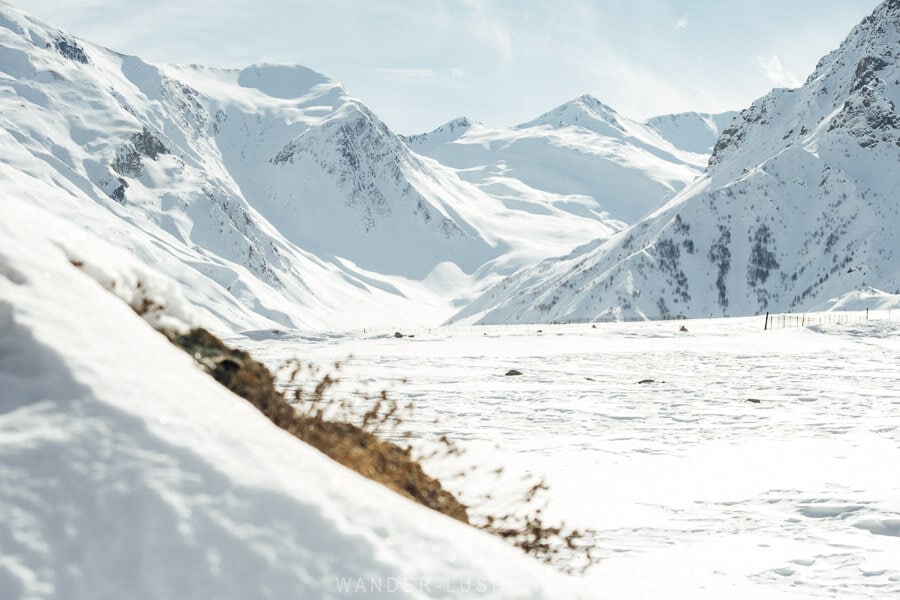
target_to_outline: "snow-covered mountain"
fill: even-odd
[[[730,111],[716,114],[691,112],[654,117],[646,121],[646,125],[657,131],[662,137],[678,148],[685,151],[704,154],[710,154],[721,133],[730,125],[738,113]]]
[[[256,65],[239,71],[149,64],[76,38],[0,2],[0,182],[26,190],[50,187],[32,200],[74,219],[101,236],[115,235],[121,245],[171,274],[187,289],[193,303],[207,308],[208,323],[220,329],[283,327],[347,327],[441,321],[503,277],[593,240],[609,238],[675,195],[702,173],[709,150],[693,151],[705,123],[711,132],[719,117],[678,115],[667,118],[668,127],[629,120],[590,96],[582,96],[514,129],[496,130],[462,118],[427,134],[405,138],[393,134],[365,105],[325,76],[300,66]]]
[[[900,98],[900,1],[886,1],[855,28],[837,50],[822,59],[802,88],[775,90],[742,112],[716,142],[706,175],[654,213],[609,240],[595,242],[563,258],[550,260],[503,281],[457,315],[458,319],[498,322],[757,314],[766,311],[802,310],[866,285],[895,293],[900,287],[900,264],[897,259],[900,230],[900,207],[896,200],[900,187],[900,122],[895,107]]]
[[[411,148],[457,170],[459,176],[489,194],[503,198],[508,207],[548,214],[562,211],[596,218],[599,222],[595,236],[608,235],[641,218],[667,200],[701,174],[711,148],[697,152],[677,147],[653,127],[626,118],[588,94],[564,104],[527,123],[508,129],[493,129],[466,118],[456,119],[429,133],[404,138]]]
[[[422,282],[439,265],[452,262],[456,271],[469,273],[506,251],[503,241],[482,234],[466,213],[488,213],[484,196],[449,171],[413,155],[362,103],[350,97],[339,84],[305,68],[264,65],[236,71],[154,65],[92,45],[43,24],[4,4],[0,8],[0,91],[3,176],[7,184],[26,176],[60,189],[37,200],[62,212],[70,210],[101,235],[113,229],[123,245],[164,267],[189,288],[196,303],[211,307],[229,327],[354,325],[349,305],[374,307],[367,316],[406,314],[412,297],[424,308],[436,301]]]
[[[442,321],[471,295],[508,274],[599,236],[607,237],[627,224],[590,197],[572,192],[517,203],[499,183],[496,190],[468,181],[458,170],[416,153],[340,84],[304,67],[260,65],[238,70],[155,65],[79,40],[0,2],[0,181],[5,189],[21,189],[32,201],[69,217],[169,273],[187,289],[193,303],[207,308],[208,323],[223,330],[268,327],[343,327]],[[676,165],[648,184],[640,172],[624,190],[653,189],[625,216],[632,221],[695,175],[697,166]],[[561,181],[569,177],[563,172],[548,175]]]

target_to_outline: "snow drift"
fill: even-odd
[[[579,595],[567,581],[494,538],[408,501],[344,468],[274,426],[250,405],[227,391],[195,366],[191,357],[172,346],[128,305],[152,299],[151,317],[173,326],[204,317],[191,309],[172,280],[148,269],[121,249],[27,201],[10,196],[0,206],[0,392],[0,598],[336,598],[363,592],[372,597],[431,598],[529,598]]]

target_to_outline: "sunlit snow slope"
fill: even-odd
[[[550,216],[562,212],[594,217],[600,222],[593,237],[607,236],[634,222],[658,207],[702,173],[716,136],[707,133],[708,148],[698,150],[696,140],[703,136],[695,131],[688,114],[660,117],[671,126],[664,131],[628,119],[595,98],[585,95],[552,110],[529,122],[510,129],[493,129],[466,118],[456,119],[429,133],[405,138],[411,148],[457,170],[459,176],[491,195],[501,197],[510,210],[526,210]],[[678,143],[694,141],[692,148],[681,148]]]
[[[526,598],[581,597],[575,585],[502,541],[407,500],[341,466],[278,428],[247,402],[228,392],[128,307],[151,305],[155,321],[173,325],[197,318],[174,281],[153,271],[122,249],[22,198],[7,196],[0,203],[0,431],[0,599],[73,599],[333,599],[356,595],[397,598]]]
[[[506,275],[599,237],[607,238],[664,201],[698,175],[705,156],[679,151],[647,127],[610,115],[615,135],[595,132],[594,120],[603,106],[586,98],[544,116],[572,120],[572,127],[549,122],[491,135],[510,138],[488,141],[473,158],[479,166],[446,165],[410,150],[424,145],[395,136],[363,103],[349,96],[340,84],[301,66],[258,65],[241,70],[152,65],[78,39],[0,3],[0,183],[30,188],[41,182],[58,191],[33,200],[117,242],[146,261],[161,266],[187,288],[191,301],[207,308],[226,328],[285,327],[340,327],[444,321],[473,296]],[[505,160],[518,161],[511,173],[501,174]]]
[[[866,285],[894,293],[900,288],[900,266],[897,262],[900,216],[897,198],[900,187],[900,122],[895,107],[900,98],[900,1],[885,2],[853,30],[840,48],[822,59],[803,87],[794,90],[778,89],[755,102],[722,132],[710,159],[707,174],[659,210],[609,240],[599,240],[561,259],[550,260],[504,281],[457,314],[457,319],[503,322],[758,314],[767,311],[802,310]]]
[[[502,252],[502,243],[484,236],[462,216],[477,199],[456,178],[425,167],[365,106],[348,96],[339,84],[301,67],[258,66],[239,71],[221,71],[194,67],[159,67],[93,45],[41,24],[5,4],[0,6],[0,143],[5,178],[11,170],[50,185],[59,192],[36,200],[107,236],[109,230],[94,226],[95,219],[107,222],[121,244],[151,263],[161,264],[189,289],[193,301],[210,306],[230,326],[352,324],[354,317],[347,305],[370,306],[368,317],[406,312],[413,296],[428,313],[429,294],[422,286],[407,288],[408,279],[423,280],[437,265],[452,260],[457,269],[469,272]]]

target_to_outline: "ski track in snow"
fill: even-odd
[[[463,443],[473,464],[500,464],[545,475],[551,489],[550,512],[573,526],[596,528],[604,562],[585,576],[596,579],[598,589],[672,597],[712,590],[716,581],[757,586],[794,597],[900,598],[900,376],[894,367],[900,357],[900,322],[872,321],[851,325],[762,331],[762,318],[687,321],[685,334],[676,322],[552,326],[455,327],[409,331],[416,337],[394,338],[391,332],[314,335],[285,334],[241,343],[272,367],[294,355],[324,366],[340,360],[343,391],[388,389],[394,398],[416,402],[415,419],[406,424],[424,437],[446,434]],[[522,377],[504,376],[508,369],[521,370]],[[491,485],[474,479],[465,485]]]

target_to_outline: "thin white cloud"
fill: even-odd
[[[769,57],[757,57],[757,62],[762,69],[766,77],[777,87],[785,87],[792,88],[799,87],[802,82],[797,76],[788,69],[782,65],[781,61],[777,55],[773,55]]]
[[[383,68],[374,70],[380,76],[392,79],[408,80],[432,78],[436,75],[431,68]]]
[[[513,36],[507,23],[495,12],[494,8],[482,0],[464,0],[463,5],[467,10],[467,24],[474,35],[491,46],[505,58],[511,58],[513,54]]]
[[[258,62],[301,63],[342,82],[400,131],[425,130],[461,112],[497,126],[525,121],[587,89],[624,114],[639,118],[667,112],[740,108],[772,86],[795,86],[820,56],[834,47],[847,30],[881,0],[799,0],[779,3],[773,0],[729,4],[729,9],[702,14],[686,2],[568,0],[563,11],[556,4],[531,0],[504,2],[493,0],[398,0],[326,2],[319,0],[261,0],[251,3],[228,0],[155,0],[151,2],[123,2],[119,0],[11,0],[78,36],[154,62],[193,63],[222,67],[241,67]],[[755,22],[750,36],[735,15],[752,15],[778,7],[784,18]],[[802,32],[795,31],[800,16],[808,21]],[[815,4],[820,9],[810,16],[807,5]],[[738,65],[749,66],[750,73],[742,72]]]

